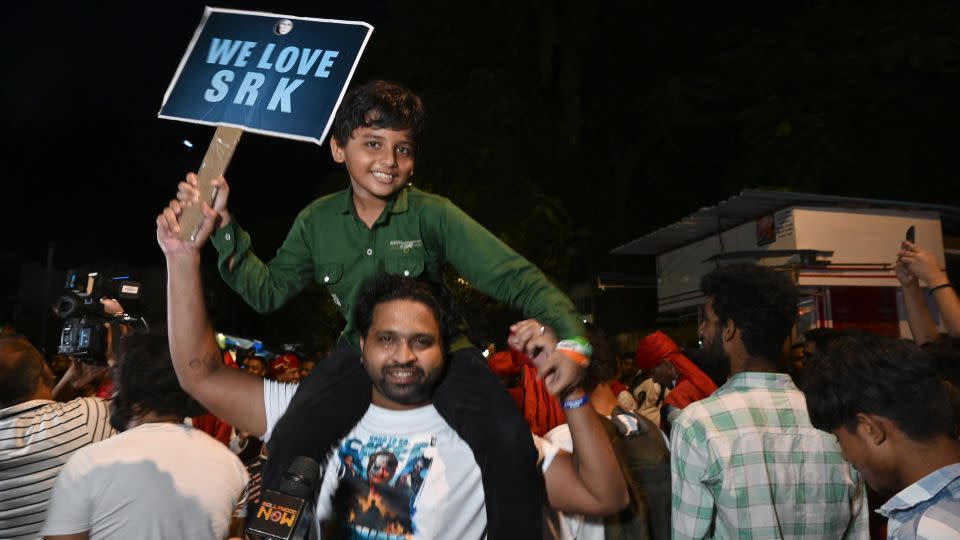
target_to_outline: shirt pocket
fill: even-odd
[[[316,269],[316,278],[317,282],[323,285],[333,285],[339,282],[343,275],[343,265],[338,263],[331,263],[318,265]]]
[[[406,277],[418,277],[424,272],[425,264],[422,258],[412,257],[393,257],[385,259],[384,268],[388,274],[405,276]]]

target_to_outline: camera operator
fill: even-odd
[[[0,337],[0,431],[6,434],[0,442],[0,538],[33,539],[37,537],[44,522],[49,498],[55,480],[62,467],[74,452],[88,445],[110,437],[116,433],[109,423],[110,410],[107,402],[98,398],[82,397],[64,402],[55,402],[54,376],[41,354],[31,343],[21,336],[7,335]],[[64,396],[83,386],[90,376],[96,374],[95,368],[75,361],[56,389],[56,395]]]

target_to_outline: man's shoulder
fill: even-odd
[[[92,413],[101,425],[108,421],[108,404],[104,399],[93,397],[81,397],[65,402],[60,402],[45,400],[33,400],[0,410],[0,424],[10,424],[35,426],[39,429],[48,428],[53,425],[79,420],[89,420]]]

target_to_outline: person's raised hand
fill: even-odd
[[[70,367],[63,377],[75,389],[80,389],[91,383],[107,372],[108,366],[103,366],[91,364],[81,361],[74,357],[68,356],[70,363]]]
[[[186,206],[176,199],[173,199],[157,218],[157,241],[167,258],[183,256],[198,256],[203,245],[209,237],[216,225],[218,214],[205,202],[200,203],[203,218],[199,230],[193,240],[184,240],[180,238],[181,230],[179,223],[179,218]]]
[[[902,264],[915,276],[926,283],[927,287],[934,287],[949,282],[949,278],[944,270],[940,268],[939,264],[934,256],[925,250],[908,241],[903,241],[897,258],[898,264]]]
[[[534,319],[527,319],[511,325],[510,334],[507,341],[511,348],[524,353],[532,359],[536,358],[544,352],[548,354],[555,348],[558,340],[553,330]]]
[[[563,399],[580,385],[585,375],[585,369],[580,365],[560,351],[555,350],[547,354],[542,354],[533,361],[538,370],[538,377],[542,379],[548,392],[559,399]]]
[[[896,277],[904,288],[913,287],[919,287],[919,281],[916,275],[912,273],[905,263],[898,259],[894,267]]]
[[[227,205],[229,194],[229,185],[224,177],[215,178],[211,183],[215,189],[216,196],[213,205],[213,210],[218,214],[219,218],[218,227],[224,227],[232,220]],[[198,187],[198,180],[196,174],[191,172],[187,174],[185,180],[178,183],[177,199],[182,207],[187,207],[200,202],[200,193]]]

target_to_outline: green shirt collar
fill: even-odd
[[[388,201],[384,212],[378,220],[379,223],[387,213],[397,214],[406,212],[409,208],[408,197],[408,192],[411,188],[408,184],[398,192],[395,197]],[[345,196],[341,213],[346,214],[353,214],[352,197],[353,195],[352,184],[350,184],[345,192]]]

